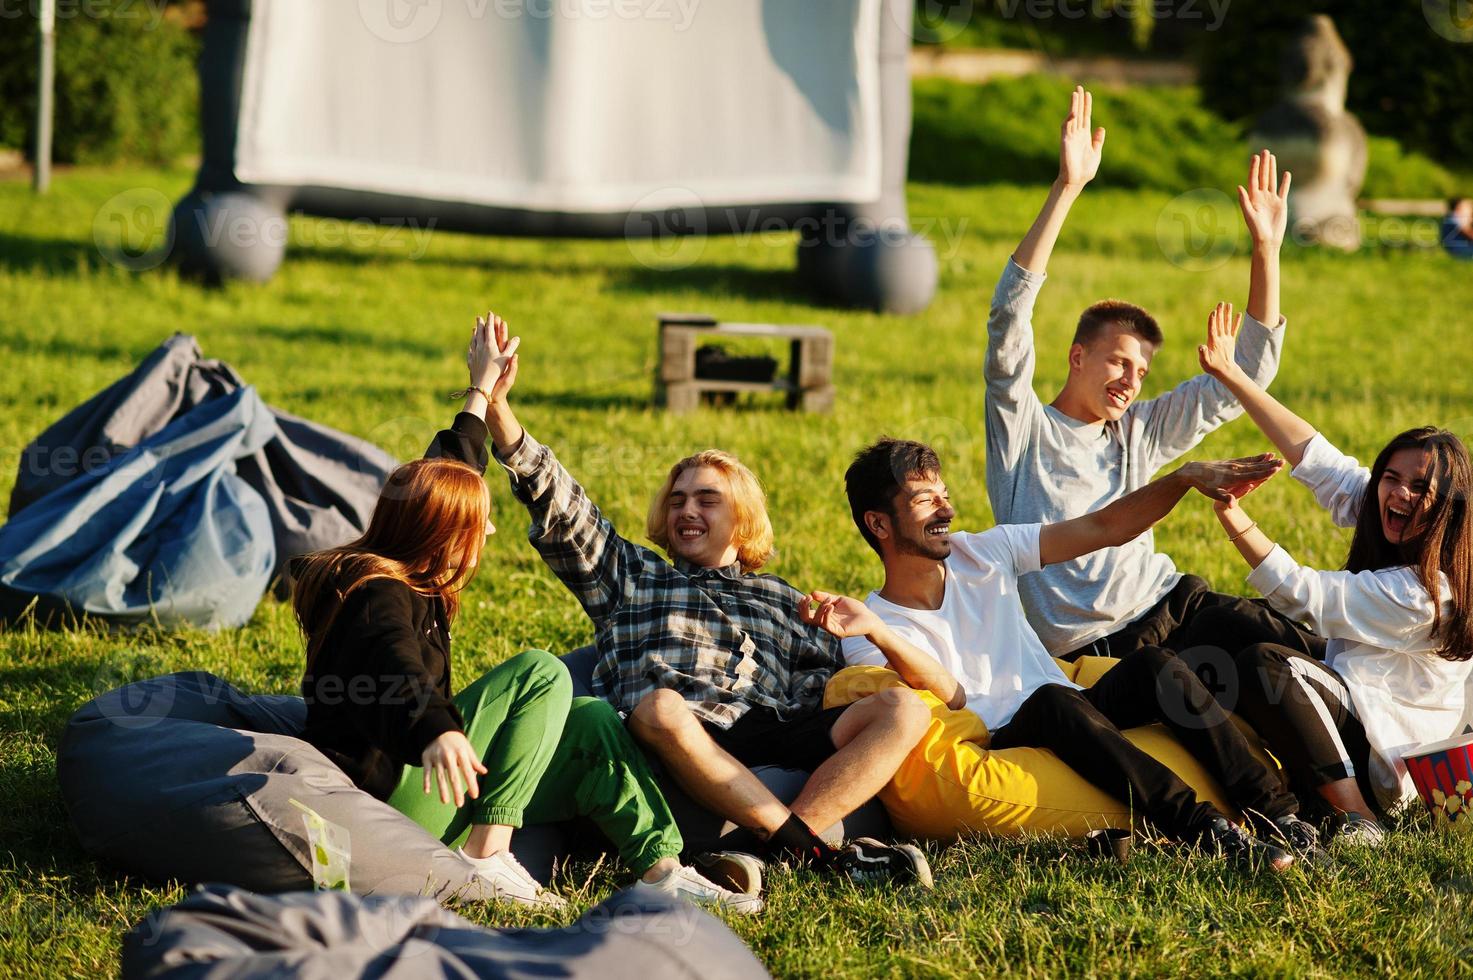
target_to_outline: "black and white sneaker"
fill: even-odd
[[[1386,832],[1378,822],[1359,813],[1346,813],[1332,840],[1337,847],[1345,846],[1371,848],[1378,848],[1384,845],[1386,840]]]
[[[1289,814],[1272,821],[1274,829],[1272,835],[1288,846],[1299,859],[1309,863],[1322,862],[1328,858],[1328,854],[1320,844],[1318,831],[1314,825],[1302,819],[1296,814]]]
[[[1246,870],[1268,869],[1277,872],[1286,871],[1295,861],[1294,855],[1289,851],[1256,838],[1244,829],[1219,816],[1209,821],[1196,839],[1196,846],[1199,850],[1225,858],[1237,866]]]
[[[920,848],[910,844],[886,845],[872,838],[863,837],[848,842],[830,857],[829,865],[837,872],[860,884],[876,884],[886,882],[917,883],[926,888],[933,888],[933,880],[928,860]]]

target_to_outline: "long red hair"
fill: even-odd
[[[349,544],[308,554],[296,563],[292,606],[307,643],[308,669],[347,597],[362,584],[376,578],[394,578],[423,596],[441,598],[452,621],[459,610],[459,593],[474,575],[485,540],[485,526],[489,516],[489,499],[482,475],[465,463],[447,459],[418,459],[400,466],[389,475],[364,535]]]

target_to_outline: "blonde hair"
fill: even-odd
[[[670,496],[676,481],[683,472],[694,467],[707,466],[720,471],[727,479],[736,516],[735,540],[740,564],[744,572],[754,572],[763,567],[775,554],[773,529],[767,513],[765,493],[753,473],[732,454],[712,449],[693,454],[677,462],[652,500],[647,519],[648,538],[668,553],[671,545],[666,528],[666,515]]]

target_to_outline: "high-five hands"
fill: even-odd
[[[1179,471],[1196,490],[1215,501],[1219,506],[1228,505],[1246,495],[1271,478],[1283,467],[1284,461],[1271,452],[1255,456],[1219,461],[1186,463]]]
[[[467,361],[472,385],[481,387],[487,394],[490,401],[504,400],[515,382],[518,364],[517,350],[520,343],[520,337],[508,337],[509,330],[504,320],[489,311],[485,317],[477,316],[467,355]]]
[[[1265,245],[1276,248],[1282,244],[1286,232],[1288,219],[1288,197],[1292,174],[1286,170],[1280,183],[1275,156],[1266,149],[1254,156],[1251,162],[1247,187],[1238,186],[1239,203],[1247,226],[1255,245]]]
[[[1221,381],[1225,381],[1241,369],[1235,361],[1235,341],[1243,319],[1242,313],[1234,315],[1232,303],[1219,302],[1209,315],[1206,343],[1198,347],[1199,364],[1204,372]]]
[[[818,626],[838,638],[867,635],[882,626],[882,622],[876,614],[860,601],[853,598],[820,591],[812,591],[799,603],[799,616],[805,624]]]
[[[1077,86],[1071,96],[1071,109],[1061,128],[1059,182],[1078,189],[1095,177],[1100,164],[1106,133],[1104,128],[1091,129],[1092,97],[1082,86]]]

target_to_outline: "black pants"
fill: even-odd
[[[1347,778],[1355,778],[1368,802],[1375,798],[1369,775],[1370,746],[1343,679],[1323,663],[1327,641],[1275,615],[1223,608],[1203,612],[1193,624],[1191,639],[1202,650],[1224,650],[1231,658],[1231,672],[1223,677],[1218,698],[1249,722],[1283,763],[1296,791],[1310,798],[1318,787]]]
[[[834,726],[849,706],[845,705],[826,709],[819,707],[784,721],[772,709],[762,706],[750,707],[728,730],[709,724],[703,725],[718,746],[744,765],[754,767],[771,765],[812,773],[837,752],[831,733]]]
[[[1193,838],[1208,820],[1220,815],[1210,803],[1199,802],[1193,790],[1167,767],[1127,740],[1120,730],[1159,721],[1165,723],[1187,749],[1223,784],[1229,800],[1237,807],[1271,819],[1297,811],[1297,800],[1285,790],[1277,776],[1253,756],[1246,739],[1188,666],[1168,649],[1147,646],[1119,662],[1091,689],[1080,691],[1060,685],[1044,685],[1026,700],[1009,723],[992,733],[991,748],[1046,747],[1093,785],[1129,804],[1165,833],[1182,841]]]
[[[1205,580],[1194,575],[1183,575],[1175,587],[1154,606],[1136,619],[1109,635],[1063,655],[1060,659],[1072,662],[1082,656],[1092,655],[1122,658],[1143,647],[1163,647],[1179,654],[1193,645],[1190,633],[1195,618],[1205,610],[1225,607],[1245,614],[1258,610],[1270,616],[1279,616],[1261,602],[1234,595],[1213,592]]]

